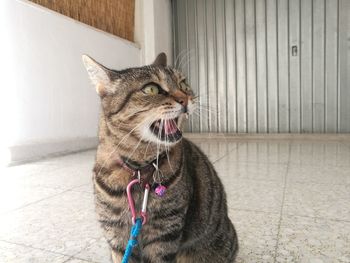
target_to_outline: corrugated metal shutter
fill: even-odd
[[[289,133],[345,133],[350,132],[350,0],[190,0],[173,0],[174,46],[174,57],[178,58],[177,63],[188,76],[189,82],[199,97],[201,108],[191,119],[188,129],[194,132]]]

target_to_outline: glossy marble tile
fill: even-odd
[[[315,184],[311,183],[304,184],[302,183],[288,183],[286,189],[285,195],[284,210],[283,210],[285,214],[324,218],[331,219],[346,220],[350,221],[350,185]]]
[[[346,263],[350,262],[350,240],[349,236],[350,230],[350,222],[345,222],[321,219],[293,216],[283,216],[280,229],[278,248],[277,249],[276,262],[299,262],[304,263],[308,262],[323,263]]]
[[[228,155],[231,151],[238,148],[239,147],[239,143],[228,140],[223,139],[221,140],[210,140],[206,141],[193,139],[191,141],[197,145],[208,157],[211,162],[215,162],[223,158]]]
[[[69,256],[67,256],[55,253],[40,249],[37,249],[25,246],[15,244],[6,242],[0,241],[0,262],[7,263],[29,263],[27,262],[44,263],[48,262],[57,263],[62,263],[69,259]]]
[[[31,186],[30,188],[28,185],[21,183],[15,183],[12,181],[5,180],[1,180],[0,203],[0,215],[20,208],[47,198],[54,196],[63,192],[63,190],[59,189]]]
[[[63,165],[67,166],[72,165],[83,164],[94,163],[95,156],[96,152],[96,149],[92,149],[94,150],[85,151],[66,155],[62,156],[58,156],[53,158],[45,159],[38,163],[42,163],[50,165]]]
[[[0,240],[27,245],[67,255],[74,255],[102,236],[101,232],[96,220],[92,195],[87,193],[68,191],[61,194],[7,214],[0,216]]]
[[[226,183],[230,183],[234,184],[238,180],[266,181],[272,181],[276,182],[283,183],[286,175],[287,169],[287,164],[254,163],[240,162],[233,162],[228,158],[224,158],[214,164],[215,168],[219,175]]]
[[[104,262],[108,263],[111,262],[111,258],[110,249],[108,244],[104,237],[100,237],[102,238],[97,239],[90,243],[82,251],[75,255],[75,257],[85,260],[93,262]]]
[[[350,167],[350,149],[349,145],[343,143],[329,142],[311,142],[294,142],[291,147],[291,154],[290,163],[293,164],[319,166],[345,166]]]
[[[102,262],[101,260],[101,262],[89,261],[73,257],[64,262],[65,263],[111,263],[111,261],[106,261]]]
[[[73,188],[72,187],[72,191],[84,192],[86,193],[93,194],[94,190],[93,189],[92,178],[91,181],[88,183],[81,186],[80,186]]]
[[[43,199],[59,194],[66,190],[76,187],[78,187],[91,182],[92,175],[91,168],[92,164],[78,164],[74,166],[67,166],[63,165],[52,170],[50,165],[46,165],[47,169],[44,169],[42,164],[37,166],[33,164],[29,166],[23,165],[14,172],[13,167],[3,169],[0,178],[0,184],[2,188],[0,192],[0,214],[10,211]],[[34,167],[39,167],[39,169],[31,169]]]
[[[0,167],[0,180],[6,179],[8,177],[19,179],[22,178],[36,174],[56,170],[62,167],[62,165],[60,164],[46,163],[38,162],[34,162],[36,163],[31,163],[12,166],[6,167]]]
[[[277,241],[277,232],[278,228],[279,214],[245,211],[233,209],[229,209],[229,215],[231,220],[235,226],[239,241],[239,251],[237,259],[237,263],[262,262],[268,263],[273,261],[275,254],[275,248]]]
[[[254,142],[248,141],[250,142],[241,142],[238,148],[233,149],[227,156],[232,162],[237,162],[260,163],[268,163],[283,164],[287,164],[289,159],[289,152],[290,144],[287,142],[276,142],[274,141],[270,142],[268,141],[264,142],[262,141]]]
[[[317,166],[313,166],[301,164],[290,164],[288,170],[287,181],[290,182],[306,183],[325,184],[350,185],[350,167],[342,166],[327,166],[323,165]]]
[[[263,181],[256,181],[240,180],[234,181],[223,178],[223,182],[227,195],[228,205],[230,208],[256,211],[267,212],[273,212],[278,213],[281,208],[283,196],[283,184],[275,182]]]
[[[32,185],[39,186],[47,181],[52,180],[52,178],[56,177],[61,180],[61,184],[71,178],[75,178],[79,175],[87,174],[91,175],[94,162],[94,158],[91,154],[96,151],[90,151],[61,157],[57,157],[36,162],[7,167],[0,167],[0,183],[3,180],[25,183],[27,182]],[[57,182],[52,182],[49,186],[51,187],[59,185]],[[65,175],[68,178],[61,178]],[[38,176],[38,178],[32,177],[34,176]]]
[[[62,189],[66,190],[89,183],[92,179],[92,171],[93,163],[84,164],[86,163],[81,163],[74,166],[63,166],[62,168],[52,171],[48,171],[44,173],[39,173],[28,177],[21,182],[28,185],[48,187]]]

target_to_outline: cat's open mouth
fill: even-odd
[[[178,117],[174,119],[170,119],[161,121],[162,120],[158,120],[153,123],[150,127],[150,129],[154,135],[163,141],[173,142],[177,141],[182,138],[182,133],[179,129],[177,125],[178,121]]]

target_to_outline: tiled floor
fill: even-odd
[[[237,229],[240,242],[239,262],[302,262],[321,263],[350,262],[350,142],[294,140],[252,140],[224,139],[195,139],[198,145],[209,155],[225,185],[228,197],[229,214]],[[94,151],[80,153],[7,168],[0,172],[0,262],[73,262],[77,263],[90,262],[110,262],[108,249],[95,218],[91,182],[91,170],[93,163]]]

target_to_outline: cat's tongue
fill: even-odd
[[[172,119],[170,120],[166,120],[164,125],[165,133],[169,135],[169,134],[173,134],[177,132],[178,129],[174,120]]]

